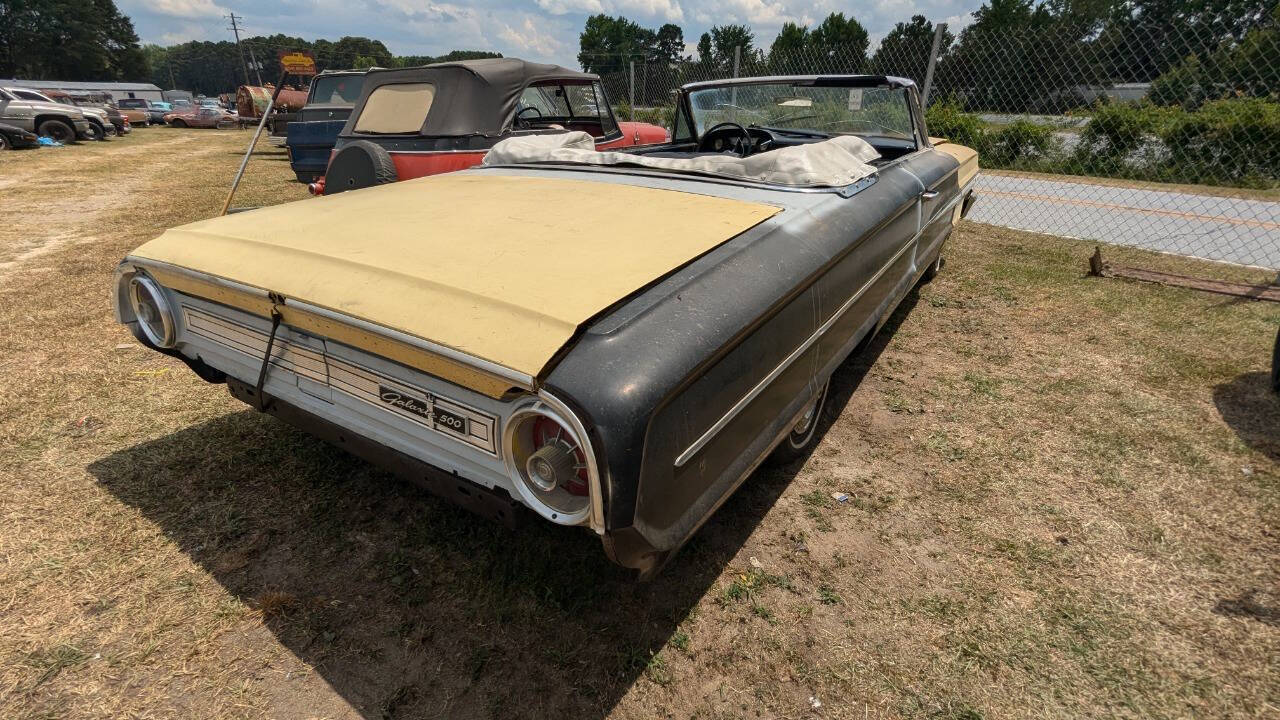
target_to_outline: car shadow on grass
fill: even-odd
[[[1217,385],[1213,392],[1214,403],[1223,419],[1244,443],[1275,461],[1280,462],[1280,396],[1272,391],[1269,372],[1252,372],[1240,375],[1228,382]]]
[[[556,527],[531,516],[514,531],[475,517],[274,419],[247,410],[233,413],[106,457],[88,467],[104,488],[141,512],[243,604],[258,609],[281,644],[306,663],[366,718],[442,716],[604,717],[635,682],[667,683],[662,656],[673,634],[726,568],[805,462],[762,466],[654,581],[642,584],[606,559],[598,541],[586,531]],[[825,433],[917,299],[913,291],[876,339],[836,371],[819,433]]]

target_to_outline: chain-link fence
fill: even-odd
[[[970,218],[980,222],[1280,270],[1280,17],[1279,13],[1234,31],[1213,26],[1176,29],[1115,22],[1103,32],[1092,26],[1073,32],[1060,23],[1044,29],[1003,32],[926,33],[885,42],[873,52],[844,48],[768,53],[738,51],[711,62],[657,63],[622,59],[623,70],[603,76],[620,118],[670,125],[674,89],[687,82],[745,76],[796,74],[867,73],[911,77],[927,94],[927,124],[931,135],[977,148],[984,171],[977,181],[982,196]]]

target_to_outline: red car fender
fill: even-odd
[[[616,141],[607,145],[601,145],[600,149],[616,147],[662,143],[670,141],[670,134],[666,128],[649,123],[637,122],[618,122],[625,141]]]
[[[398,180],[406,180],[465,169],[481,163],[487,151],[414,151],[402,152],[390,151],[390,155],[395,166]],[[656,143],[669,142],[670,136],[666,129],[650,123],[624,122],[619,124],[622,136],[610,142],[597,145],[597,149],[604,150]],[[307,187],[312,195],[324,195],[325,178],[321,177]],[[330,155],[330,163],[337,151],[333,150]]]

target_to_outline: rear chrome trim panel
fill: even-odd
[[[390,412],[450,439],[470,445],[498,458],[497,417],[463,403],[336,356],[309,348],[295,339],[278,338],[272,346],[271,364],[315,383],[343,393],[383,411]],[[245,354],[249,359],[257,361],[267,349],[267,333],[185,304],[181,305],[184,323],[191,333]],[[442,410],[453,417],[464,418],[465,432],[457,432],[438,421],[436,410]]]

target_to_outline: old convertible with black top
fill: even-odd
[[[430,488],[480,514],[508,522],[528,509],[550,522],[586,528],[599,536],[610,559],[648,575],[655,573],[767,456],[799,457],[813,444],[832,371],[872,337],[915,283],[939,270],[947,237],[973,201],[974,150],[928,137],[912,81],[882,76],[810,76],[744,79],[687,85],[681,89],[670,144],[602,153],[588,132],[515,136],[495,145],[478,168],[236,214],[175,228],[130,253],[118,267],[116,315],[143,344],[180,359],[207,381],[227,384],[234,396]]]

